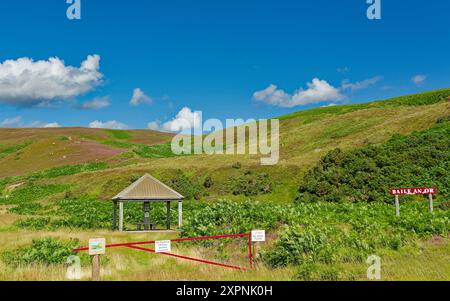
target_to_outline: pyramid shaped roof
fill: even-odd
[[[125,200],[134,201],[145,200],[152,201],[177,200],[181,200],[185,198],[182,195],[160,181],[148,174],[146,174],[114,197],[113,200]]]

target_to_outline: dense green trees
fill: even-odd
[[[433,186],[438,188],[438,197],[443,200],[448,200],[450,193],[450,118],[441,118],[433,128],[420,132],[416,132],[406,136],[396,134],[386,143],[378,146],[370,145],[360,149],[344,152],[339,149],[335,149],[322,158],[318,164],[306,174],[302,184],[299,188],[299,195],[296,201],[316,201],[320,200],[335,202],[380,201],[389,199],[388,189],[394,187]]]

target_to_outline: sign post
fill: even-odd
[[[390,189],[390,194],[394,196],[395,196],[396,216],[399,217],[400,215],[400,211],[399,196],[402,195],[427,195],[428,193],[429,199],[429,209],[430,213],[433,213],[433,195],[438,193],[436,188],[431,188],[427,187],[425,188],[398,188]]]
[[[171,241],[169,240],[164,240],[162,241],[156,241],[155,244],[155,252],[158,253],[170,253],[171,251]]]
[[[431,214],[433,214],[433,196],[430,192],[429,197],[429,209]]]
[[[101,255],[105,254],[106,248],[106,242],[105,238],[95,238],[89,240],[89,253],[92,257],[92,281],[100,281],[100,255]]]
[[[265,242],[266,238],[265,237],[265,230],[252,230],[251,233],[251,240],[253,244],[253,251],[256,258],[257,253],[256,244],[258,242]]]
[[[396,216],[399,217],[400,217],[400,206],[399,199],[399,195],[395,195],[395,200],[396,212]]]

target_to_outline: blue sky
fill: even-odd
[[[197,110],[203,111],[203,118],[268,118],[323,105],[368,101],[450,86],[450,27],[448,21],[450,2],[445,0],[382,0],[382,20],[368,20],[366,0],[331,1],[327,0],[279,0],[275,1],[259,0],[163,0],[82,0],[81,20],[69,20],[66,16],[66,0],[13,1],[0,2],[0,127],[39,126],[47,125],[146,128],[150,122],[153,128],[166,129],[171,120]],[[136,94],[134,105],[130,103],[134,90],[145,95]],[[48,61],[51,57],[58,57],[60,62]]]

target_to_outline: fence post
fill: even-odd
[[[248,237],[248,245],[249,257],[250,269],[253,269],[253,259],[252,242],[252,236],[251,232],[249,232]]]
[[[92,281],[100,281],[100,255],[93,255],[92,258]]]

